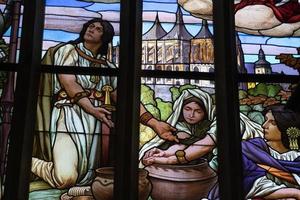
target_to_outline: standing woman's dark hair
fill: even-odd
[[[79,43],[84,41],[84,35],[86,31],[89,26],[90,25],[96,22],[99,22],[103,28],[103,32],[102,39],[101,37],[102,42],[101,46],[97,53],[103,55],[107,55],[108,47],[109,43],[111,43],[114,35],[115,34],[114,29],[110,22],[107,21],[100,18],[92,18],[94,19],[90,20],[84,24],[78,38],[70,43]]]
[[[276,122],[276,124],[278,128],[281,132],[281,139],[284,146],[288,149],[292,149],[291,146],[291,142],[292,138],[289,135],[290,130],[294,129],[300,131],[300,113],[294,111],[287,108],[282,105],[275,105],[266,109],[266,112],[271,111],[274,118]],[[295,138],[295,142],[297,142],[297,146],[300,147],[300,138],[299,136]]]
[[[299,151],[300,143],[300,103],[299,105],[300,99],[300,81],[295,88],[292,92],[292,93],[288,100],[286,105],[274,105],[269,107],[265,110],[265,114],[269,111],[271,111],[274,118],[276,122],[276,124],[281,133],[282,142],[285,147],[289,149],[298,149]],[[294,148],[297,147],[299,148]]]

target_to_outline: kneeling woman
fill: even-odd
[[[215,142],[216,138],[215,133],[215,108],[212,102],[212,99],[209,94],[199,89],[188,89],[183,91],[179,98],[174,103],[173,108],[173,112],[167,121],[170,124],[176,128],[177,130],[176,134],[179,140],[179,143],[172,142],[168,142],[156,137],[151,140],[143,146],[140,152],[140,158],[145,166],[155,163],[166,164],[183,164],[191,161],[196,162],[198,158],[212,151],[215,146]],[[194,151],[194,147],[201,145],[202,151]],[[181,153],[186,153],[186,157],[178,155]]]

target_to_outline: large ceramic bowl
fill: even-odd
[[[151,194],[152,199],[157,200],[198,200],[207,197],[210,190],[217,180],[217,174],[208,165],[207,160],[203,159],[198,164],[192,165],[170,165],[154,164],[149,166],[145,168],[149,173],[149,178],[152,183],[153,188]]]

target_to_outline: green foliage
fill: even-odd
[[[170,102],[166,102],[159,98],[156,98],[156,100],[157,106],[160,111],[161,116],[161,120],[165,121],[165,119],[166,121],[171,114],[172,112],[172,103]]]
[[[264,121],[264,117],[262,113],[257,111],[253,111],[249,113],[248,116],[250,119],[260,124],[263,124],[265,120]]]
[[[255,104],[257,105],[253,105],[253,110],[256,111],[262,112],[264,109],[263,105],[261,104]]]
[[[154,92],[149,86],[145,85],[141,85],[141,102],[145,105],[150,104],[154,106],[158,106],[156,104],[156,102],[154,98]]]
[[[186,84],[179,87],[180,88],[176,87],[172,87],[171,86],[170,91],[172,95],[172,100],[173,102],[181,95],[182,91],[186,90],[187,89],[191,89],[198,88],[197,86],[188,84]]]
[[[275,96],[275,99],[279,101],[281,101],[281,96]]]
[[[154,92],[149,86],[145,85],[141,85],[141,101],[145,107],[156,119],[161,120],[165,120],[169,117],[172,112],[172,103],[170,102],[166,102],[159,98],[155,98],[155,96]],[[179,89],[174,87],[173,91],[177,90],[179,95]]]
[[[260,83],[258,84],[257,84],[255,88],[252,88],[248,90],[248,93],[253,96],[263,95],[267,96],[268,90],[267,92],[267,87],[265,83]]]
[[[275,97],[279,92],[282,88],[279,84],[274,84],[258,83],[255,88],[249,89],[248,92],[250,95],[255,96],[262,95],[270,97]]]
[[[197,88],[197,86],[188,84],[186,84],[179,87],[179,89],[180,95],[182,92],[183,91],[187,89],[192,89]]]
[[[240,105],[240,112],[244,113],[245,114],[246,114],[251,111],[251,107],[247,105]]]
[[[247,97],[247,95],[248,95],[246,91],[242,90],[239,90],[239,99],[243,99]]]
[[[173,103],[180,95],[180,92],[178,88],[176,87],[171,87],[170,90],[172,98]]]
[[[281,89],[282,91],[282,87],[278,84],[269,84],[268,86],[267,84],[268,95],[266,96],[271,97],[275,97],[280,91]]]
[[[150,112],[156,119],[160,120],[161,119],[160,114],[160,110],[158,108],[151,104],[146,104],[145,106],[146,110]]]

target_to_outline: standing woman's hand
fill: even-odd
[[[107,110],[104,108],[99,107],[95,107],[90,111],[90,115],[91,114],[96,118],[107,125],[109,128],[113,128],[114,126],[114,124],[111,119],[111,112]]]

